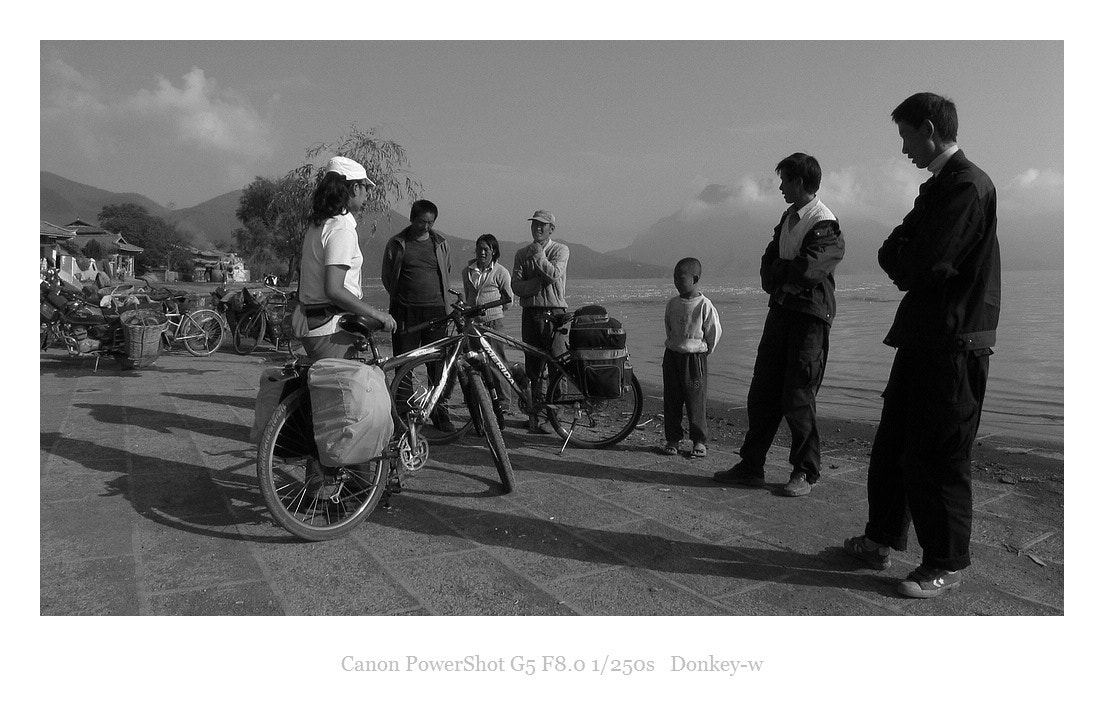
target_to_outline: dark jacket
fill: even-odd
[[[884,343],[900,348],[959,351],[987,349],[994,345],[1000,307],[1000,255],[996,232],[996,191],[988,176],[958,151],[948,161],[941,171],[922,185],[913,208],[878,251],[879,263],[897,287],[905,293]]]
[[[382,261],[381,278],[384,288],[389,294],[392,308],[400,303],[402,298],[395,295],[402,269],[405,246],[409,226],[407,228],[390,238],[385,248]],[[449,247],[443,236],[430,228],[430,237],[434,246],[442,296],[445,309],[450,310],[452,301],[449,292],[451,264]]]
[[[817,222],[806,232],[796,258],[788,260],[780,258],[779,245],[781,230],[788,217],[786,213],[774,230],[773,237],[762,258],[760,273],[763,289],[771,295],[770,304],[814,316],[831,325],[836,313],[834,269],[844,256],[844,240],[837,221],[825,220]]]

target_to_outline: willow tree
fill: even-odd
[[[307,230],[313,191],[324,170],[325,161],[336,155],[345,156],[363,165],[369,178],[377,185],[369,190],[365,212],[373,218],[367,229],[374,235],[378,217],[387,214],[392,204],[418,198],[422,191],[421,184],[409,176],[409,164],[405,149],[396,142],[381,137],[378,129],[360,130],[354,125],[335,142],[315,144],[307,149],[304,164],[275,179],[258,177],[244,189],[236,215],[244,227],[234,232],[240,247],[251,252],[265,252],[287,264],[289,282],[297,275],[302,243]],[[315,160],[321,160],[322,166],[315,166]]]

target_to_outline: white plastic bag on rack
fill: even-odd
[[[312,408],[315,439],[321,464],[332,467],[366,462],[380,455],[390,440],[394,431],[389,394],[383,371],[377,366],[369,366],[357,361],[331,358],[317,360],[309,369],[308,382]]]

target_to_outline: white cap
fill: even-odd
[[[367,182],[370,186],[375,186],[375,183],[368,179],[365,168],[360,164],[355,161],[345,157],[335,156],[329,160],[326,166],[325,172],[333,172],[343,176],[346,180],[353,181],[361,180]]]

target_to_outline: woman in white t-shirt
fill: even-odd
[[[364,166],[346,157],[334,157],[328,162],[325,173],[314,192],[308,230],[304,239],[301,255],[299,293],[300,305],[294,317],[296,332],[301,338],[309,359],[313,361],[326,357],[351,358],[355,356],[354,336],[338,328],[339,315],[349,312],[383,322],[382,330],[390,332],[397,328],[394,319],[387,313],[370,306],[362,301],[361,270],[363,260],[358,241],[354,214],[361,212],[367,199],[369,187],[376,185],[368,179]]]

